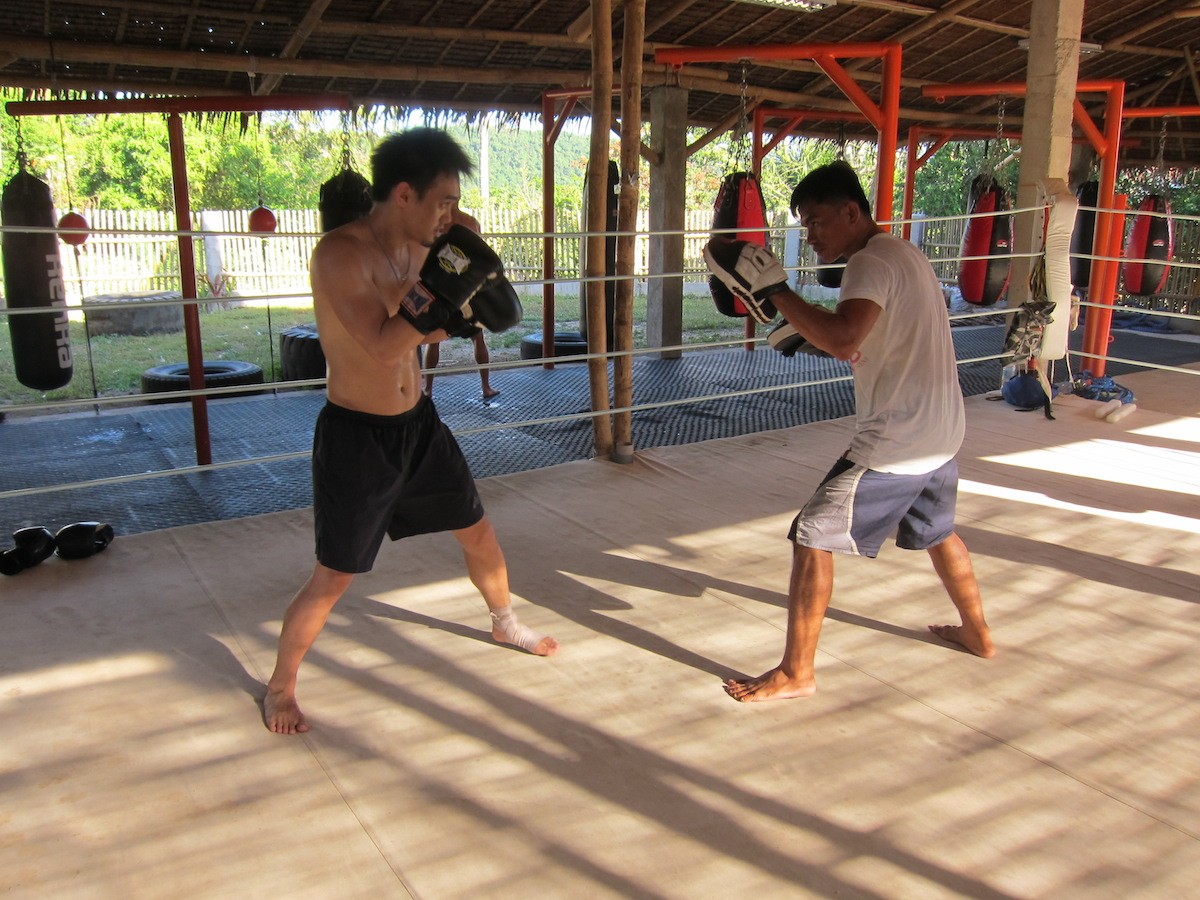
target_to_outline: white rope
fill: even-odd
[[[1130,306],[1115,304],[1104,304],[1091,301],[1082,301],[1079,306],[1102,310],[1106,309],[1110,310],[1143,314],[1194,321],[1200,321],[1200,315],[1177,312],[1163,309],[1149,309],[1144,307]]]
[[[324,377],[294,381],[163,392],[3,406],[5,412],[31,412],[74,408],[127,406],[153,401],[184,400],[199,396],[218,398],[224,395],[262,394],[326,386]],[[806,381],[728,391],[702,396],[650,402],[629,406],[488,425],[453,431],[462,436],[696,404],[850,381],[853,376],[847,375]],[[440,376],[537,367],[619,357],[733,347],[765,343],[765,337],[742,337],[726,340],[541,358],[421,370],[423,375]],[[50,486],[0,492],[3,499],[206,472],[311,458],[309,450],[253,458],[97,479]],[[302,300],[311,303],[310,293],[280,294],[120,301],[120,308],[194,305],[227,302]],[[713,232],[708,229],[660,230],[645,232],[533,232],[492,235],[499,238],[575,240],[596,234],[636,236],[707,236],[713,233],[740,233],[748,229],[734,228]],[[571,285],[592,282],[707,277],[707,269],[675,273],[602,276],[511,281],[516,286]],[[145,232],[113,229],[90,229],[91,234],[206,238],[219,236],[273,238],[319,238],[321,233],[289,232],[249,235],[244,232],[190,231]],[[893,220],[882,225],[937,222],[1042,212],[1045,205],[996,212]],[[1189,374],[1200,374],[1194,370],[1072,351],[1071,355]],[[1016,315],[1017,309],[984,309],[947,315],[952,322]],[[1003,257],[987,255],[939,257],[930,261],[941,264]],[[1005,359],[1004,353],[957,360],[959,366]],[[789,273],[812,272],[836,267],[832,264],[785,267]],[[60,233],[60,228],[0,227],[0,231]],[[113,303],[83,303],[68,309],[112,311]],[[791,224],[761,229],[772,235],[804,230],[802,226]],[[1083,306],[1146,313],[1147,309],[1085,302]],[[45,313],[46,309],[0,309],[0,316]],[[1151,314],[1198,321],[1200,316],[1155,310]],[[1171,262],[1168,265],[1200,269],[1200,263]],[[1006,257],[1036,259],[1040,253],[1011,254]],[[1112,257],[1072,254],[1087,259],[1108,259]]]
[[[451,430],[457,436],[466,436],[588,419],[628,412],[633,413],[696,404],[852,381],[852,374],[789,383],[736,390],[701,396],[649,402],[597,411],[589,411],[469,428]],[[118,476],[47,486],[19,489],[0,492],[0,501],[34,495],[128,483],[176,475],[187,475],[226,469],[311,458],[311,451],[296,452]],[[1002,354],[996,354],[968,358],[957,361],[958,366],[1002,359]],[[541,365],[542,359],[492,364],[487,368],[512,368],[522,365]],[[477,371],[479,367],[447,368],[428,371],[443,375],[459,372]],[[676,347],[623,352],[615,355],[630,355],[637,352],[660,352],[667,349],[684,349]],[[179,394],[192,395],[198,392],[164,392],[153,396],[157,398]],[[306,382],[296,382],[295,386],[324,383],[322,378]],[[233,387],[222,392],[245,391],[244,387]],[[744,340],[722,343],[745,344]],[[595,358],[581,355],[572,359]],[[90,406],[94,401],[78,401]]]
[[[1143,361],[1091,353],[1084,350],[1070,350],[1069,355],[1081,358],[1095,359],[1136,366],[1137,367],[1177,373],[1195,376],[1200,376],[1200,370],[1185,368],[1163,364],[1159,364]]]

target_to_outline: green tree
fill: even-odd
[[[1019,166],[1010,159],[1012,145],[1007,141],[1001,141],[999,148],[986,141],[950,142],[940,149],[917,171],[914,183],[914,210],[929,216],[946,216],[961,215],[967,212],[969,187],[974,177],[986,171],[993,172],[999,184],[1014,197]],[[997,169],[997,163],[1005,163]]]

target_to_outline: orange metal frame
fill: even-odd
[[[894,180],[897,145],[901,60],[901,44],[881,43],[730,45],[706,48],[667,48],[656,50],[655,61],[679,68],[688,63],[775,59],[780,60],[811,59],[841,89],[879,133],[876,215],[881,222],[892,218],[892,185]],[[882,58],[881,102],[876,104],[840,63],[840,58]],[[759,161],[759,132],[756,124],[755,152]],[[829,111],[824,117],[835,118],[849,114]]]
[[[316,110],[350,110],[349,97],[342,95],[281,95],[262,97],[223,96],[76,100],[10,101],[4,107],[11,116],[147,113],[166,113],[176,217],[176,227],[179,232],[191,232],[190,208],[184,139],[181,114],[204,112],[244,112]],[[195,303],[185,303],[183,307],[186,351],[189,374],[189,390],[202,390],[204,386],[203,355],[198,308]],[[212,464],[211,442],[206,396],[197,393],[191,399],[197,465]],[[181,233],[178,237],[182,299],[193,300],[197,298],[195,257],[192,237]]]
[[[910,239],[914,202],[916,173],[934,154],[948,143],[963,138],[976,138],[985,139],[997,137],[997,130],[956,128],[915,125],[909,128],[907,142],[907,161],[902,206],[902,234],[905,239]],[[919,153],[919,147],[922,136],[934,137],[934,141],[924,153]],[[1019,140],[1020,135],[1014,132],[1004,132],[1002,137]]]
[[[766,155],[788,136],[807,119],[815,119],[844,122],[849,121],[858,122],[866,117],[861,113],[844,111],[809,109],[799,109],[759,106],[754,111],[752,158],[753,171],[756,176],[761,176],[761,164]],[[775,130],[769,140],[765,139],[765,122],[772,118],[783,118],[787,121]]]
[[[811,112],[829,119],[857,120],[864,117],[877,129],[879,145],[876,182],[876,218],[881,221],[890,220],[893,212],[892,191],[897,143],[901,62],[901,44],[883,43],[730,45],[706,48],[666,48],[655,51],[655,61],[678,69],[688,63],[774,59],[783,60],[812,59],[857,108],[858,114],[843,111]],[[753,165],[756,176],[760,173],[762,158],[810,113],[805,110],[764,110],[760,107],[755,110]],[[881,102],[877,105],[840,63],[840,58],[882,58]],[[785,114],[793,117],[780,133],[766,146],[762,142],[764,115]],[[746,337],[754,335],[753,321],[746,322]]]
[[[1125,82],[1113,80],[1086,80],[1077,82],[1076,93],[1104,93],[1106,98],[1103,130],[1097,125],[1076,96],[1073,105],[1075,122],[1102,160],[1097,204],[1101,209],[1118,211],[1099,213],[1092,253],[1097,257],[1092,268],[1093,288],[1089,293],[1090,299],[1104,308],[1091,308],[1086,318],[1083,343],[1083,365],[1097,376],[1104,374],[1105,360],[1099,358],[1106,351],[1110,338],[1112,307],[1115,297],[1120,251],[1119,239],[1116,254],[1108,254],[1113,242],[1111,235],[1120,235],[1124,217],[1116,201],[1115,186],[1121,137],[1121,123],[1125,116],[1124,105]],[[922,88],[922,94],[940,101],[950,97],[1005,95],[1024,96],[1028,87],[1022,83],[930,84]]]

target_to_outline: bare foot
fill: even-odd
[[[303,714],[299,708],[294,695],[285,695],[283,691],[268,691],[263,700],[264,722],[269,731],[280,734],[294,734],[307,732],[309,727]]]
[[[484,400],[490,399],[498,395],[501,392],[497,389],[492,389],[490,388],[483,391],[482,394]]]
[[[962,625],[929,625],[929,629],[932,633],[946,641],[957,644],[975,655],[984,658],[991,658],[995,656],[996,650],[988,632],[979,633],[975,629]]]
[[[780,699],[793,699],[811,697],[816,691],[815,678],[801,679],[794,679],[782,672],[778,667],[756,678],[742,681],[731,679],[725,682],[724,689],[729,696],[740,702],[757,702]]]

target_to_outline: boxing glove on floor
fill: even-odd
[[[114,538],[114,532],[111,525],[94,522],[78,522],[63,527],[54,536],[57,547],[55,552],[61,559],[80,559],[89,557],[105,549]]]

